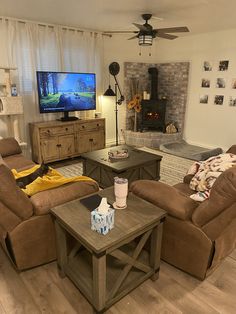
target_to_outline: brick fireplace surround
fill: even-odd
[[[148,71],[148,68],[155,67],[158,69],[158,98],[165,97],[167,98],[166,116],[165,119],[166,124],[174,122],[178,129],[178,132],[173,134],[168,134],[157,131],[151,130],[140,132],[134,132],[131,121],[135,111],[126,109],[126,130],[124,133],[125,140],[127,145],[144,146],[158,148],[160,144],[175,141],[182,139],[183,130],[187,97],[189,66],[189,62],[160,63],[162,64],[145,63],[125,62],[124,65],[124,93],[127,104],[131,99],[131,80],[134,79],[138,80],[139,84],[139,92],[142,93],[146,91],[150,93],[150,79]]]

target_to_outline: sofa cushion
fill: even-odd
[[[97,183],[93,181],[83,181],[77,182],[67,184],[53,189],[43,191],[38,193],[34,195],[30,198],[32,203],[34,207],[34,213],[37,215],[43,215],[48,213],[51,208],[65,203],[78,198],[97,192],[99,188]]]
[[[180,219],[183,220],[189,219],[192,215],[193,210],[198,206],[198,203],[194,201],[174,187],[168,185],[164,183],[151,180],[139,180],[131,183],[130,187],[130,191],[131,191],[138,196],[150,202],[167,211],[171,215]]]
[[[20,147],[18,143],[13,137],[8,137],[10,138],[4,138],[0,140],[0,154],[4,157],[16,154],[18,154],[22,153],[21,147]]]
[[[24,219],[28,219],[33,213],[33,208],[32,204],[24,192],[22,192],[20,188],[16,185],[16,182],[12,173],[10,169],[4,165],[0,165],[0,176],[2,184],[0,184],[0,199],[2,203],[6,206],[14,213],[19,217],[24,220]]]

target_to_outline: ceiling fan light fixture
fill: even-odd
[[[140,46],[151,46],[152,44],[153,39],[152,35],[142,34],[138,36],[138,42]]]

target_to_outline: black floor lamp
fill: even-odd
[[[114,77],[115,83],[115,93],[112,89],[110,85],[104,94],[104,96],[115,96],[115,106],[116,124],[116,146],[118,146],[118,105],[121,105],[124,100],[124,96],[122,95],[121,90],[116,77],[120,70],[120,67],[118,63],[116,62],[112,62],[109,66],[109,73]],[[118,95],[118,91],[119,93],[119,98]]]

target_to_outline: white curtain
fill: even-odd
[[[24,115],[19,117],[21,128],[21,132],[22,140],[26,141],[30,148],[29,139],[29,123],[33,122],[56,119],[59,114],[40,114],[38,107],[36,75],[36,70],[53,71],[62,71],[87,72],[96,73],[97,95],[99,95],[102,89],[103,47],[103,36],[98,33],[87,31],[82,31],[55,25],[46,25],[1,18],[0,23],[0,28],[1,48],[0,56],[1,60],[0,66],[9,67],[17,66],[18,70],[19,83],[18,88],[19,94],[23,96]],[[7,136],[6,131],[6,121],[1,117],[0,128],[0,136]],[[92,116],[93,112],[80,112],[80,118]]]

